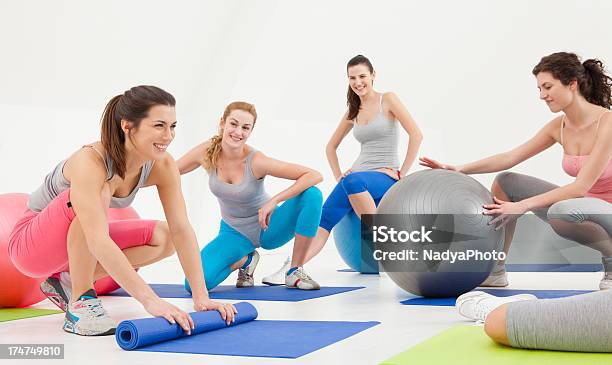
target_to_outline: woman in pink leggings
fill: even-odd
[[[151,264],[171,255],[176,250],[192,289],[195,310],[217,310],[229,324],[237,310],[230,304],[224,305],[210,300],[205,285],[196,237],[187,217],[185,205],[180,186],[180,176],[173,158],[165,151],[175,135],[176,120],[174,96],[154,86],[137,86],[111,99],[106,106],[102,119],[101,141],[86,145],[56,166],[46,177],[43,184],[32,194],[22,218],[16,224],[9,238],[9,254],[14,265],[24,274],[33,277],[49,277],[40,287],[50,299],[66,312],[64,330],[81,335],[108,335],[114,333],[116,325],[104,309],[93,288],[95,280],[110,275],[152,315],[166,318],[171,323],[177,322],[189,334],[193,328],[193,321],[187,313],[159,298],[133,269]],[[127,207],[133,200],[137,191],[144,186],[156,186],[168,223],[149,220],[107,221],[107,209]]]

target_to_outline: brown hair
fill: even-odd
[[[356,118],[360,110],[361,100],[357,94],[353,91],[349,84],[347,94],[347,105],[349,109],[347,119],[352,120]],[[366,65],[371,73],[375,72],[374,71],[373,66],[368,58],[362,55],[357,55],[349,60],[347,64],[347,72],[350,67],[362,64]]]
[[[611,94],[612,78],[607,75],[602,61],[595,59],[589,59],[581,63],[580,59],[575,53],[559,52],[543,57],[540,61],[534,68],[532,72],[534,76],[542,72],[550,72],[554,78],[560,80],[563,85],[568,85],[571,81],[576,80],[578,84],[580,93],[588,102],[610,109],[611,103]]]
[[[212,137],[210,146],[206,149],[203,164],[204,168],[209,171],[216,169],[218,163],[219,155],[221,151],[221,145],[223,133],[221,126],[218,133],[218,134]],[[255,124],[257,117],[257,113],[254,105],[243,101],[236,101],[227,105],[222,116],[221,120],[224,124],[226,119],[233,110],[242,110],[249,113],[253,116]]]
[[[126,120],[133,123],[134,127],[138,127],[142,119],[146,117],[150,108],[156,105],[165,105],[175,107],[175,98],[167,92],[155,86],[136,86],[112,98],[107,104],[104,110],[101,121],[101,142],[106,152],[110,157],[112,161],[113,174],[116,174],[122,178],[125,178],[126,167],[125,144],[125,134],[121,127],[121,120]]]

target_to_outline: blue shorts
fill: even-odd
[[[397,180],[382,172],[376,171],[363,171],[361,172],[353,172],[341,179],[323,205],[320,227],[329,231],[348,213],[353,209],[348,197],[350,195],[368,191],[377,205],[386,192]]]

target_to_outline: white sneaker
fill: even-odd
[[[116,328],[116,322],[111,319],[103,307],[100,299],[96,295],[95,290],[91,289],[80,297],[77,301],[70,303],[66,312],[63,329],[67,332],[85,336],[95,336],[114,335]]]
[[[252,256],[251,262],[249,264],[246,268],[240,268],[238,271],[238,276],[236,284],[236,287],[241,288],[250,287],[254,287],[254,272],[258,263],[260,256],[257,251],[253,251]]]
[[[599,284],[599,289],[601,290],[605,290],[612,289],[612,272],[605,272],[603,277]]]
[[[532,300],[537,299],[537,297],[531,294],[521,294],[504,297],[497,297],[481,291],[471,291],[458,297],[456,301],[456,309],[458,310],[459,314],[469,319],[477,321],[485,321],[487,315],[496,308],[504,304],[517,301]]]
[[[305,272],[302,267],[299,267],[290,274],[285,276],[285,285],[289,288],[296,288],[304,290],[320,290],[320,285],[309,276]]]
[[[478,286],[482,287],[507,287],[508,285],[507,274],[505,268],[505,266],[501,266],[498,270],[491,272],[489,276]]]
[[[281,285],[285,285],[285,277],[287,272],[290,268],[291,262],[291,256],[288,256],[280,269],[274,273],[266,276],[262,279],[262,283],[268,285],[274,286]]]

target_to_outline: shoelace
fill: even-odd
[[[92,298],[94,299],[88,299],[83,301],[83,304],[87,306],[88,312],[92,317],[102,317],[106,315],[106,311],[105,310],[102,306],[101,300],[97,298]]]
[[[297,277],[302,280],[312,280],[312,279],[309,275],[305,273],[301,267],[295,271]]]
[[[487,303],[482,301],[486,300],[491,298],[484,297],[477,300],[474,306],[475,314],[476,319],[479,321],[484,321],[485,318],[488,313],[492,310],[491,306],[486,304]]]

